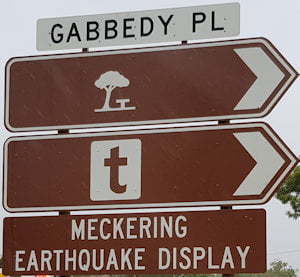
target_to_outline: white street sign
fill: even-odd
[[[56,50],[65,49],[88,48],[121,45],[130,45],[190,40],[237,36],[240,29],[240,8],[239,3],[229,3],[225,4],[202,6],[195,6],[191,7],[130,12],[107,14],[53,18],[39,19],[37,23],[37,50]]]

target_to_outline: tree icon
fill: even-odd
[[[106,96],[104,104],[102,108],[100,109],[94,110],[97,112],[123,110],[132,110],[136,108],[134,107],[126,107],[126,103],[127,103],[131,100],[127,99],[118,99],[116,102],[120,104],[120,107],[116,108],[111,108],[109,105],[112,92],[116,87],[120,87],[120,88],[129,86],[129,80],[117,71],[108,71],[102,74],[101,74],[99,78],[94,83],[96,87],[100,89],[104,89],[106,92]]]

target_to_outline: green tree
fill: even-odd
[[[296,219],[300,217],[300,166],[297,166],[296,168],[287,179],[283,185],[278,191],[276,196],[282,203],[291,205],[292,211],[288,211],[287,213],[289,217]]]
[[[288,263],[278,260],[271,263],[271,267],[268,271],[268,273],[275,277],[275,276],[282,277],[297,277],[297,273],[298,271],[293,269],[292,267],[288,265]]]
[[[293,269],[292,267],[288,265],[288,263],[278,260],[275,261],[271,263],[271,267],[266,273],[260,274],[237,274],[233,276],[237,277],[297,277],[298,270]]]

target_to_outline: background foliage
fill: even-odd
[[[289,204],[292,209],[292,210],[287,212],[288,216],[295,219],[300,218],[300,166],[297,166],[296,168],[288,178],[281,188],[278,191],[276,196],[281,202],[285,204]]]

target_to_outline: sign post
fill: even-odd
[[[170,274],[221,273],[227,277],[237,273],[261,273],[266,271],[266,216],[264,210],[233,210],[231,206],[262,204],[268,201],[299,161],[269,126],[263,123],[229,124],[230,120],[263,117],[271,111],[299,75],[271,43],[263,38],[258,38],[197,44],[186,44],[192,39],[233,36],[239,34],[239,3],[216,5],[77,17],[41,19],[37,25],[37,50],[51,50],[81,48],[82,53],[13,58],[6,64],[5,105],[5,126],[11,131],[58,130],[58,135],[12,137],[5,144],[3,205],[10,212],[59,211],[59,216],[33,217],[12,217],[4,219],[4,273],[9,275],[134,274]],[[78,216],[70,215],[71,210],[135,208],[191,207],[195,206],[221,206],[221,211],[167,212]],[[189,122],[218,121],[219,125],[98,133],[70,133],[69,129]],[[165,42],[178,41],[179,45],[101,52],[88,52],[89,47]]]

